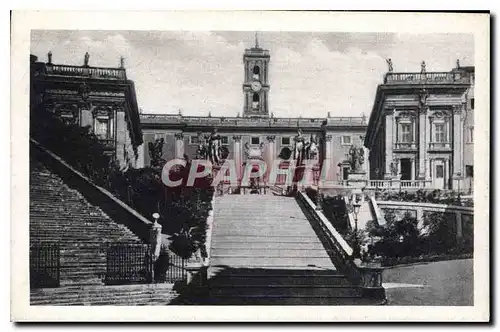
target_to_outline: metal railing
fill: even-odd
[[[93,78],[102,79],[108,79],[127,80],[125,69],[119,68],[112,68],[90,67],[77,66],[65,65],[47,65],[45,68],[45,75],[51,75],[64,76]]]
[[[186,265],[186,260],[169,251],[163,252],[157,260],[153,261],[151,254],[151,246],[148,244],[119,244],[111,245],[107,250],[107,259],[105,280],[105,284],[110,285],[136,284],[157,282],[162,283],[174,283],[178,281],[186,280],[187,276]]]
[[[470,78],[462,72],[457,71],[455,72],[436,72],[414,73],[386,73],[384,80],[384,84],[436,84],[451,83],[470,84]]]
[[[30,288],[51,288],[60,286],[60,248],[59,244],[51,243],[39,243],[30,245],[30,271]]]

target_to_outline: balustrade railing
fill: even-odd
[[[297,198],[299,202],[303,207],[307,217],[317,224],[322,233],[325,237],[333,251],[334,259],[338,269],[347,275],[354,284],[359,285],[362,289],[364,296],[376,298],[381,300],[385,300],[385,291],[382,285],[382,268],[376,265],[371,266],[363,264],[360,260],[355,258],[353,249],[345,240],[342,236],[328,220],[321,211],[317,210],[315,205],[304,192],[299,192]]]
[[[433,142],[429,143],[429,149],[432,150],[447,150],[451,149],[451,143],[447,142]]]
[[[455,72],[436,72],[414,73],[388,73],[385,75],[384,82],[386,84],[407,84],[411,83],[416,84],[432,84],[455,83],[460,83],[467,84],[471,82],[468,76],[463,74],[462,72],[457,71]]]
[[[417,148],[416,143],[412,142],[398,142],[394,143],[394,149],[397,150],[416,150]]]
[[[396,189],[401,188],[429,188],[433,185],[431,180],[369,180],[367,187],[372,188],[377,188],[381,189],[390,188]]]
[[[104,79],[108,79],[127,80],[125,69],[119,68],[111,68],[89,67],[76,66],[64,65],[47,65],[45,68],[45,75],[70,76],[80,76],[90,78]]]

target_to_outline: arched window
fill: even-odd
[[[260,98],[258,93],[254,93],[252,99],[252,108],[256,109],[259,108],[259,104]]]
[[[255,79],[259,79],[260,73],[260,67],[256,65],[253,68],[253,78]]]

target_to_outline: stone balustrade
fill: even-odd
[[[318,130],[326,119],[328,126],[344,126],[348,127],[357,126],[366,126],[365,119],[361,117],[340,117],[318,118],[255,118],[233,117],[224,117],[186,116],[167,114],[140,114],[141,123],[150,124],[180,125],[201,126],[214,126],[218,128],[233,127],[253,127],[302,128],[309,128]]]
[[[470,78],[463,73],[459,71],[454,71],[452,72],[439,72],[397,73],[390,72],[385,75],[384,80],[384,84],[442,84],[451,83],[455,84],[457,83],[470,84]]]
[[[80,76],[88,78],[103,79],[108,79],[127,80],[125,69],[119,68],[86,67],[82,66],[60,65],[48,64],[45,68],[45,74],[49,76],[69,76],[71,77]]]
[[[353,282],[361,287],[364,297],[379,299],[385,302],[385,290],[382,285],[382,269],[380,265],[376,263],[370,264],[366,263],[362,263],[360,259],[353,257],[354,251],[332,224],[326,218],[321,210],[316,209],[316,205],[303,192],[299,192],[297,198],[299,203],[303,208],[306,215],[319,226],[318,228],[326,238],[330,246],[334,253],[336,260],[337,268],[345,273]]]

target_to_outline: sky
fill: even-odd
[[[243,111],[243,54],[245,49],[255,45],[255,32],[225,31],[101,31],[73,30],[33,30],[31,37],[31,54],[38,56],[40,61],[47,61],[47,52],[52,51],[52,63],[59,64],[83,65],[85,51],[90,53],[89,66],[119,67],[120,56],[124,56],[127,77],[135,82],[138,104],[143,113],[176,114],[181,110],[183,115],[204,116],[235,116]],[[426,62],[427,71],[448,71],[455,67],[457,58],[462,66],[474,65],[474,41],[472,35],[450,34],[417,34],[380,33],[270,32],[258,32],[259,46],[269,50],[271,56],[269,72],[270,87],[269,98],[269,109],[276,117],[325,117],[329,111],[332,116],[354,116],[369,115],[373,105],[377,85],[381,84],[387,69],[386,59],[391,57],[395,72],[419,72],[422,59]]]

